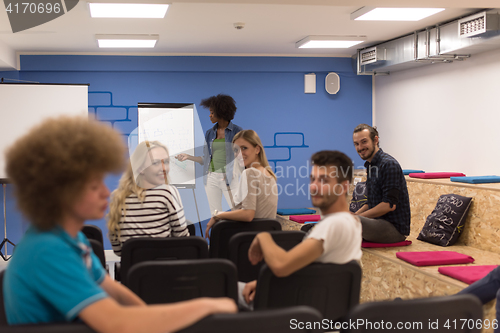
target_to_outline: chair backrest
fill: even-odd
[[[190,236],[195,236],[196,234],[195,224],[189,224],[188,223],[187,228],[190,234]]]
[[[160,262],[154,261],[144,262],[134,265],[130,270],[127,279],[127,286],[148,304],[170,303],[192,299],[200,297],[228,297],[237,300],[237,278],[236,267],[228,259],[208,259],[165,261]]]
[[[228,259],[228,244],[232,236],[240,232],[251,231],[277,231],[281,230],[281,225],[277,220],[271,219],[255,219],[250,222],[235,221],[229,220],[222,220],[216,223],[212,228],[210,239],[209,257],[214,258],[221,258]]]
[[[306,332],[310,333],[323,332],[320,325],[308,327],[305,323],[321,323],[322,319],[321,314],[316,310],[310,307],[304,306],[297,306],[284,309],[279,309],[248,312],[243,312],[235,314],[218,314],[207,317],[195,324],[177,333],[205,333],[209,332],[226,333],[232,333],[236,332],[241,333],[277,333]]]
[[[126,285],[126,281],[128,272],[133,265],[144,261],[161,260],[197,259],[208,258],[208,245],[204,238],[197,236],[191,236],[187,237],[174,237],[162,238],[142,237],[129,239],[123,245],[122,249],[120,273],[122,283]]]
[[[106,269],[106,264],[104,248],[102,243],[94,239],[89,239],[89,242],[92,247],[93,252],[94,252],[99,259],[104,269]]]
[[[310,230],[318,223],[306,223],[308,224],[304,224],[300,229],[302,231],[307,233]]]
[[[478,319],[482,321],[483,315],[483,310],[482,305],[478,298],[469,294],[459,295],[437,297],[432,297],[423,299],[401,300],[363,303],[355,307],[348,316],[348,321],[360,323],[353,327],[345,327],[341,332],[354,332],[358,333],[381,332],[385,331],[390,332],[420,333],[426,331],[444,332],[449,330],[453,332],[481,332],[481,325],[476,324]],[[381,322],[383,322],[385,329],[381,329]]]
[[[6,317],[4,300],[3,285],[4,276],[5,270],[2,270],[0,273],[0,327],[5,326],[7,326],[7,321]]]
[[[339,265],[335,264],[313,263],[287,277],[277,278],[271,271],[267,265],[263,266],[258,279],[254,304],[255,310],[300,305],[308,305],[320,311],[323,317],[335,322],[343,320],[352,308],[359,303],[361,279],[361,268],[355,260],[346,264]]]
[[[260,231],[253,231],[249,232],[242,232],[232,236],[229,242],[228,258],[236,265],[238,273],[238,281],[247,282],[252,281],[257,279],[261,268],[264,263],[263,261],[254,266],[250,262],[248,258],[248,250],[253,240]],[[270,233],[277,245],[286,250],[290,250],[302,241],[305,235],[305,233],[301,231],[271,231]]]
[[[103,244],[103,237],[102,230],[97,226],[87,224],[83,226],[82,231],[84,234],[89,240],[92,239],[96,240]]]

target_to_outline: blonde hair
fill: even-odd
[[[168,155],[168,148],[158,141],[142,141],[136,148],[130,157],[130,161],[125,172],[122,176],[119,182],[118,188],[112,192],[111,196],[110,209],[107,218],[108,235],[111,241],[117,241],[120,237],[120,227],[119,223],[121,218],[126,212],[126,208],[125,201],[128,196],[135,194],[142,203],[145,198],[145,189],[140,186],[143,177],[142,173],[147,167],[148,158],[151,159],[150,151],[159,147],[165,149]],[[165,183],[168,184],[168,177]]]
[[[62,222],[63,216],[70,206],[76,203],[88,181],[95,175],[121,171],[124,165],[125,146],[119,133],[108,126],[85,117],[63,117],[49,119],[34,128],[27,134],[17,140],[6,152],[6,167],[7,175],[14,185],[15,193],[18,207],[34,226],[40,229],[47,230]]]
[[[270,166],[266,156],[264,148],[260,139],[256,132],[253,130],[242,130],[235,135],[233,139],[233,143],[238,139],[243,139],[250,143],[253,147],[260,146],[260,151],[258,155],[259,163],[270,173],[272,177],[276,180],[277,178]]]

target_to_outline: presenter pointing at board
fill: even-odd
[[[222,193],[230,207],[234,208],[228,190],[232,180],[233,172],[233,164],[234,156],[232,148],[232,142],[235,135],[243,129],[231,122],[237,109],[233,98],[227,95],[219,94],[202,100],[200,105],[210,110],[209,117],[214,126],[206,132],[205,139],[204,156],[194,156],[182,153],[175,157],[180,161],[190,160],[199,163],[203,165],[204,183],[212,217],[216,211],[222,211]]]

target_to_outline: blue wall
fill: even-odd
[[[336,149],[344,152],[354,160],[355,166],[363,166],[352,144],[352,130],[359,123],[372,123],[372,88],[370,76],[358,76],[353,72],[350,58],[239,57],[171,57],[34,55],[21,57],[21,72],[0,72],[0,77],[48,83],[89,83],[89,112],[95,113],[100,120],[108,122],[124,134],[129,134],[137,125],[137,102],[161,102],[196,103],[204,132],[212,126],[208,118],[208,111],[198,106],[201,99],[220,93],[230,94],[236,101],[238,109],[233,122],[247,129],[254,129],[262,139],[269,160],[279,176],[278,183],[280,187],[279,208],[309,207],[310,203],[307,193],[309,159],[313,152],[325,149]],[[18,241],[25,228],[8,190],[8,235],[14,242]],[[324,80],[329,71],[340,75],[340,91],[335,95],[329,95],[324,88]],[[181,194],[189,220],[198,221],[191,190],[182,190]],[[317,83],[317,94],[304,94],[304,75],[308,73],[316,73]],[[203,186],[199,185],[196,192],[202,220],[208,216],[208,206]],[[116,187],[118,176],[110,176],[106,181],[111,190]],[[104,221],[98,221],[96,225],[105,226]],[[105,248],[111,248],[106,240]]]

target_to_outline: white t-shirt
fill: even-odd
[[[321,256],[315,260],[316,262],[340,264],[344,264],[354,260],[360,260],[362,255],[361,245],[362,239],[362,228],[361,223],[358,218],[347,212],[342,212],[325,215],[321,221],[307,234],[306,239],[311,238],[319,240],[323,240],[323,252]]]

